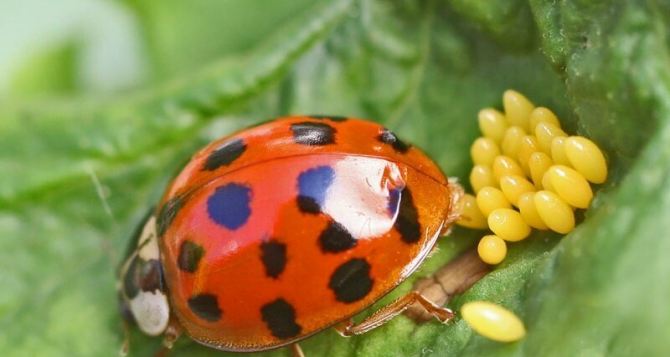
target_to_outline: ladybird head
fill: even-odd
[[[156,220],[153,215],[149,215],[138,228],[131,242],[126,256],[120,268],[117,285],[121,314],[127,321],[136,323],[144,333],[155,336],[163,333],[167,326],[169,319],[170,309],[166,293],[156,231]]]

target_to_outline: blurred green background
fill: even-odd
[[[194,150],[214,138],[253,123],[289,113],[325,113],[369,118],[383,123],[428,152],[448,174],[466,181],[470,166],[469,145],[478,134],[476,112],[486,106],[500,107],[502,91],[512,87],[557,112],[568,132],[589,136],[603,147],[610,161],[611,175],[576,230],[563,238],[543,231],[512,247],[506,262],[449,305],[456,310],[465,300],[482,299],[499,302],[518,313],[526,323],[529,335],[519,343],[499,344],[477,336],[460,320],[447,326],[431,323],[417,325],[403,316],[364,336],[345,339],[328,330],[301,344],[308,356],[437,356],[454,355],[531,356],[670,355],[670,261],[665,256],[670,250],[670,7],[669,1],[585,1],[367,0],[300,1],[146,0],[108,1],[98,0],[3,0],[0,5],[0,349],[2,356],[115,356],[123,338],[116,309],[114,271],[129,235],[142,214],[158,198],[170,177]],[[474,244],[481,233],[457,229],[411,280],[431,273],[461,251]],[[160,343],[135,332],[131,340],[131,355],[151,356]],[[177,345],[173,356],[226,356],[183,339]],[[379,305],[410,289],[410,280]],[[258,355],[281,356],[289,353],[279,349]]]

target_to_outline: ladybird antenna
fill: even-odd
[[[106,191],[98,177],[93,168],[90,164],[85,165],[85,170],[91,179],[96,191],[96,193],[100,200],[104,210],[111,220],[114,230],[118,232],[119,228],[118,223],[108,202],[107,197]],[[103,239],[102,243],[104,250],[110,258],[112,262],[116,261],[116,253],[112,245],[110,244],[108,239]]]
[[[115,225],[118,224],[115,217],[108,202],[105,188],[102,185],[97,175],[91,166],[87,164],[85,169],[91,180],[95,188],[97,196],[98,196],[105,212],[112,220]]]

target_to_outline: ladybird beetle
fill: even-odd
[[[169,185],[157,207],[138,230],[120,270],[118,288],[122,313],[148,335],[164,335],[164,343],[168,348],[181,332],[200,343],[220,350],[244,352],[265,350],[290,345],[298,349],[296,342],[331,326],[345,336],[363,333],[382,324],[416,303],[444,323],[453,317],[451,310],[436,305],[416,291],[404,296],[357,324],[351,318],[387,294],[411,274],[428,255],[440,235],[444,234],[458,217],[456,205],[462,194],[460,186],[447,180],[437,165],[418,149],[402,141],[392,132],[376,123],[358,119],[329,116],[293,116],[278,119],[214,141],[198,152]]]

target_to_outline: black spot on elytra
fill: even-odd
[[[246,149],[246,145],[242,139],[238,139],[230,141],[224,143],[212,152],[207,158],[203,166],[203,170],[212,171],[217,169],[222,166],[226,166],[230,164],[242,155]]]
[[[332,144],[335,142],[335,129],[329,125],[323,123],[307,122],[297,123],[291,124],[291,130],[293,133],[294,141],[299,144],[314,146],[318,146]]]
[[[393,147],[393,149],[401,153],[405,153],[409,150],[410,146],[398,138],[393,132],[388,129],[384,128],[379,136],[378,135],[378,140]]]
[[[286,245],[273,240],[261,243],[261,259],[265,268],[266,274],[270,277],[276,279],[284,270],[286,263]]]
[[[322,232],[319,237],[319,242],[321,249],[324,253],[338,253],[352,248],[356,245],[357,241],[348,231],[344,226],[337,222],[331,221],[328,225]]]
[[[130,299],[132,299],[138,295],[140,291],[150,292],[159,291],[164,291],[163,276],[161,263],[156,259],[151,259],[146,261],[137,256],[131,261],[131,262],[123,278],[123,286],[125,295]]]
[[[319,204],[315,198],[307,196],[299,195],[297,197],[297,203],[298,207],[302,212],[316,214],[320,213],[321,208]]]
[[[334,293],[337,300],[344,303],[353,303],[365,297],[372,290],[373,281],[370,276],[370,265],[365,259],[359,258],[353,258],[339,266],[332,275],[328,286]]]
[[[204,248],[200,245],[193,242],[189,240],[185,240],[181,244],[177,261],[179,268],[183,271],[191,273],[195,272],[198,268],[200,260],[204,255]]]
[[[215,322],[219,320],[222,316],[222,312],[218,305],[217,299],[215,295],[203,293],[204,294],[199,294],[192,297],[187,302],[190,309],[199,317],[204,320],[211,322]]]
[[[182,207],[184,203],[182,197],[176,196],[169,199],[160,209],[158,213],[157,220],[157,232],[159,237],[163,236],[169,227],[172,222],[176,217],[179,211]]]
[[[412,195],[408,187],[401,192],[398,216],[394,225],[396,229],[401,235],[402,240],[407,243],[415,243],[419,241],[421,236],[421,227],[418,218],[418,213],[414,204]]]
[[[337,122],[342,122],[347,120],[348,118],[343,116],[321,115],[308,115],[309,117],[314,119],[321,120],[328,119]]]
[[[302,330],[301,326],[297,324],[295,319],[296,317],[295,308],[282,298],[278,298],[272,302],[266,304],[261,307],[261,315],[263,320],[271,331],[272,335],[280,339],[285,339],[297,336]]]

